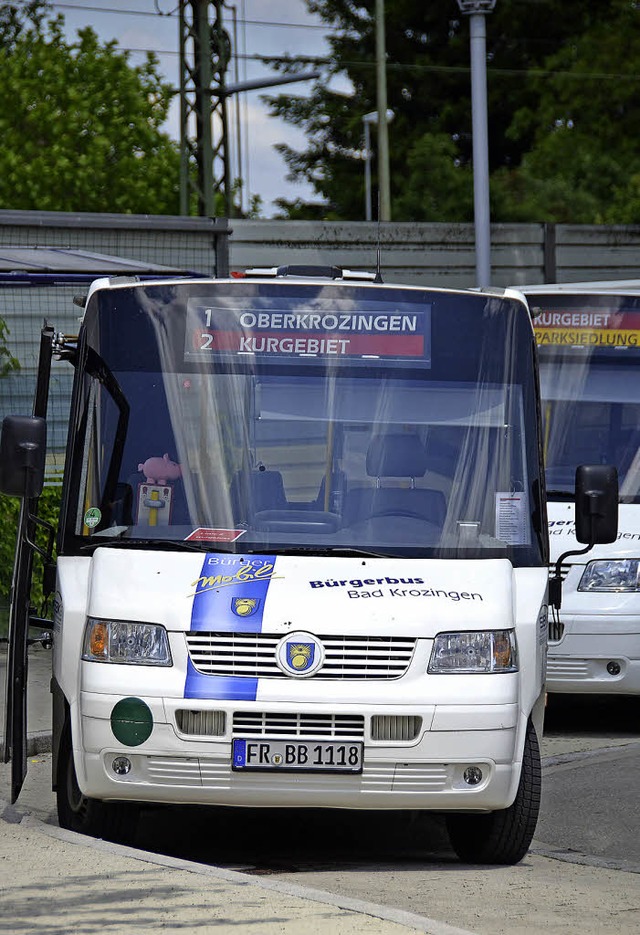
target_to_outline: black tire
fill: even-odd
[[[59,750],[56,783],[56,793],[58,817],[60,827],[80,833],[119,843],[130,844],[134,841],[138,823],[139,809],[137,805],[129,803],[107,803],[84,796],[78,785],[73,758],[70,723],[67,722],[62,733]]]
[[[527,853],[535,831],[540,807],[541,789],[541,766],[538,740],[533,725],[529,721],[524,748],[521,776],[515,800],[509,808],[486,814],[451,814],[445,817],[451,845],[461,861],[468,863],[493,864],[517,864]]]

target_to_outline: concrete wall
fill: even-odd
[[[361,222],[250,221],[231,219],[230,268],[240,270],[252,266],[274,266],[292,264],[323,264],[358,269],[374,269],[379,238],[382,270],[385,281],[444,287],[466,287],[475,285],[474,228],[472,224],[437,224],[389,223],[381,224]],[[535,224],[494,224],[491,229],[492,284],[499,286],[559,281],[640,278],[640,226],[615,227]]]

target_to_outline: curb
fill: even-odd
[[[27,757],[33,756],[44,753],[48,753],[52,751],[52,733],[49,731],[43,731],[41,732],[33,732],[27,735],[26,753]],[[0,740],[0,759],[4,760],[5,753],[4,736]]]
[[[479,935],[476,931],[460,928],[448,923],[409,911],[342,894],[332,892],[283,880],[270,879],[220,867],[142,850],[73,832],[48,823],[15,806],[8,805],[0,799],[0,821],[19,825],[46,835],[51,839],[101,852],[132,859],[171,871],[185,871],[205,878],[216,879],[235,886],[246,887],[248,892],[253,888],[275,893],[281,896],[312,902],[346,912],[389,922],[421,935]]]
[[[34,732],[28,735],[27,740],[27,756],[33,756],[39,754],[52,752],[52,733],[47,731],[41,732]]]

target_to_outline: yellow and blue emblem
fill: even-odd
[[[311,676],[320,671],[324,663],[325,654],[322,642],[309,632],[303,631],[296,631],[285,636],[281,639],[276,647],[276,662],[282,672],[289,676],[304,678]]]
[[[231,601],[231,610],[236,616],[246,618],[254,615],[260,607],[261,599],[257,598],[234,597]]]
[[[289,664],[293,669],[299,672],[303,672],[310,668],[313,664],[315,653],[315,644],[311,643],[287,642],[286,657]]]

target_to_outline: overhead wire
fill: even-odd
[[[234,52],[239,61],[269,61],[284,60],[292,64],[321,66],[332,64],[333,59],[327,56],[280,55],[246,52],[246,26],[271,26],[279,28],[296,28],[321,30],[326,33],[339,32],[329,26],[323,25],[247,19],[243,0],[243,15],[237,21],[244,29],[244,52]],[[487,64],[487,76],[509,77],[544,78],[560,76],[584,80],[622,80],[635,82],[640,81],[640,75],[630,74],[568,71],[564,70],[500,68]],[[134,10],[122,8],[104,7],[86,3],[70,3],[53,0],[52,7],[60,9],[151,17],[175,16],[176,6],[172,12],[166,13],[150,10]],[[413,63],[404,63],[387,61],[387,69],[392,71],[402,69],[428,73],[469,74],[470,66],[462,66]],[[179,56],[178,49],[153,49],[119,46],[123,51],[139,54],[150,52],[157,55]],[[372,57],[371,62],[342,60],[340,64],[345,67],[375,68],[375,62]],[[156,7],[160,0],[154,0]]]
[[[96,6],[92,4],[59,2],[55,0],[51,4],[53,8],[70,11],[75,10],[83,12],[118,14],[134,16],[155,17],[159,16],[173,18],[177,17],[178,5],[173,10],[168,12],[161,11],[158,7],[159,0],[154,0],[155,10],[136,10],[121,8]],[[242,19],[238,19],[239,24],[254,26],[262,26],[319,30],[325,32],[340,31],[328,25],[309,23],[298,23],[253,19],[246,19],[246,13]]]

